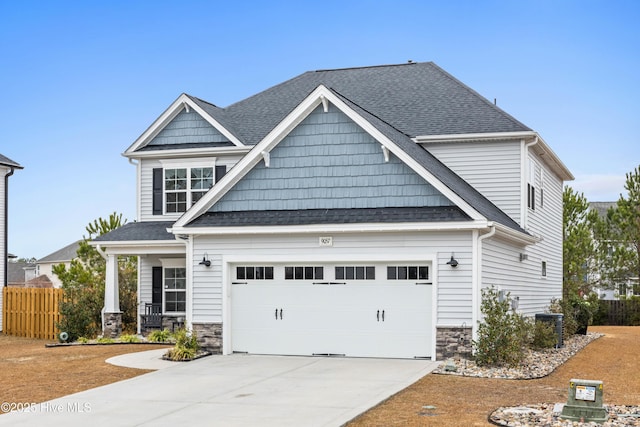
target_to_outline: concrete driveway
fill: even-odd
[[[212,426],[340,426],[390,396],[401,390],[433,370],[437,366],[436,362],[417,360],[237,355],[225,356],[212,356],[186,363],[173,363],[167,368],[127,380],[46,402],[26,407],[23,411],[0,415],[0,426],[57,425],[90,427],[203,425]],[[154,368],[162,368],[170,365],[158,363]]]

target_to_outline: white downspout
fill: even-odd
[[[527,229],[528,219],[528,207],[526,201],[528,197],[527,193],[528,171],[529,155],[528,157],[529,148],[539,143],[539,139],[537,135],[536,135],[533,140],[529,142],[524,144],[523,151],[521,170],[522,175],[521,186],[521,194],[523,197],[521,201],[521,226],[523,229]]]
[[[192,330],[193,308],[193,245],[191,236],[188,236],[186,239],[180,235],[174,235],[175,239],[185,245],[185,256],[186,278],[186,302],[185,325],[186,330]]]
[[[474,231],[474,237],[477,236],[473,241],[475,245],[473,249],[476,254],[477,265],[472,274],[473,274],[472,305],[472,338],[475,342],[478,338],[477,333],[477,328],[478,324],[481,320],[481,314],[480,310],[481,300],[482,278],[482,253],[483,255],[482,244],[483,240],[490,238],[496,233],[496,227],[490,222],[490,231],[482,235],[478,236],[478,231]]]

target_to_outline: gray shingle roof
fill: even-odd
[[[20,165],[16,162],[12,160],[1,154],[0,155],[0,165],[8,166],[17,168],[22,169],[22,166]]]
[[[466,221],[470,218],[457,207],[419,207],[383,208],[340,209],[285,210],[222,212],[208,212],[189,224],[188,227],[207,227],[250,226],[277,226],[323,224],[387,223],[430,222],[455,221]]]
[[[38,260],[38,264],[39,263],[67,262],[77,258],[77,251],[79,247],[80,239]]]
[[[610,208],[617,206],[617,202],[589,202],[589,207],[591,210],[595,210],[597,211],[599,216],[603,218],[607,216],[607,213]]]
[[[256,144],[309,94],[321,84],[338,92],[358,105],[366,106],[367,110],[408,136],[530,131],[530,129],[431,62],[394,65],[318,71],[308,72],[275,86],[219,111],[230,122],[236,124],[236,128],[245,144]]]
[[[152,222],[136,222],[128,223],[106,234],[96,237],[93,241],[97,242],[106,241],[110,242],[125,241],[161,241],[166,240],[171,241],[175,241],[175,236],[165,230],[173,225],[172,221],[156,221]]]

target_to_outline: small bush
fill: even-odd
[[[176,342],[174,347],[167,352],[166,357],[172,360],[179,361],[194,359],[200,347],[197,341],[197,336],[195,332],[190,332],[183,328],[179,330],[175,333],[175,338]]]
[[[171,332],[167,329],[163,329],[165,330],[155,330],[150,333],[148,337],[149,342],[164,343],[168,342],[171,340],[172,336]]]
[[[125,335],[121,335],[120,337],[120,341],[126,343],[137,343],[141,341],[140,338],[139,339],[137,335],[129,334]]]
[[[493,287],[482,289],[481,311],[484,315],[484,321],[478,326],[478,340],[473,342],[476,363],[481,366],[516,366],[524,359],[526,348],[532,338],[532,325],[530,320],[516,313],[510,312],[509,294],[503,302],[499,301],[499,292]]]
[[[557,343],[558,339],[556,334],[554,325],[550,322],[546,321],[535,321],[533,331],[533,339],[531,344],[532,348],[537,349],[553,348]]]
[[[114,343],[114,340],[108,337],[101,337],[97,339],[97,343],[102,344],[110,344]]]

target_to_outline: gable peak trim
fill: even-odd
[[[143,133],[123,154],[126,156],[145,146],[151,141],[176,117],[183,111],[189,112],[194,111],[236,146],[241,147],[246,146],[236,136],[210,115],[191,99],[189,95],[182,93]]]

